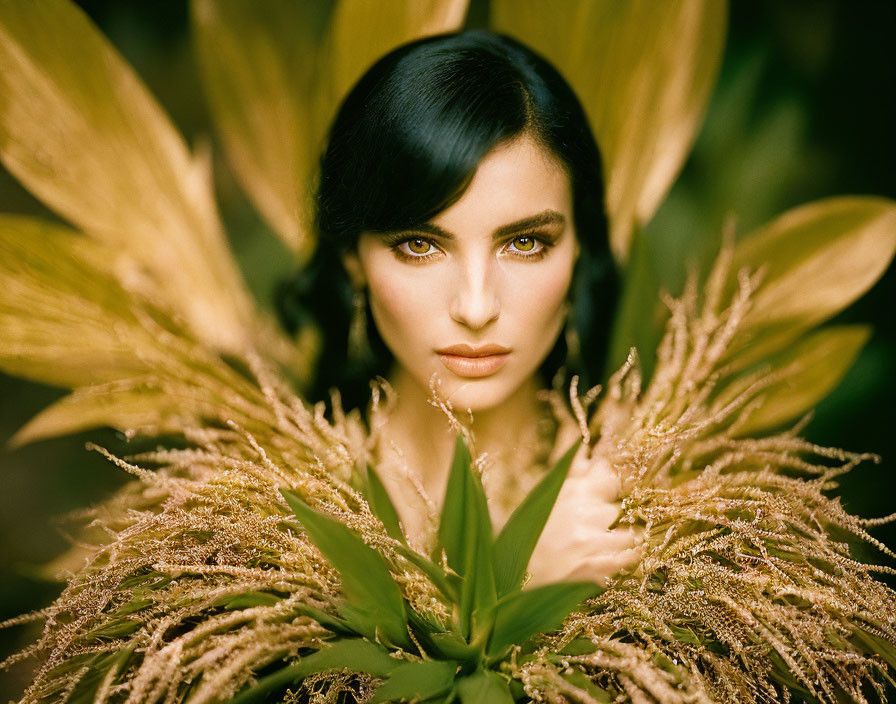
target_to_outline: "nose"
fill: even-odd
[[[499,317],[500,303],[496,288],[496,272],[492,271],[487,260],[479,259],[465,264],[458,278],[458,283],[450,308],[450,316],[457,322],[474,331],[480,330]]]

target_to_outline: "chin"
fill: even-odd
[[[505,379],[496,378],[500,375],[475,379],[458,378],[448,379],[442,378],[441,392],[443,396],[447,398],[456,412],[462,412],[468,409],[474,413],[492,410],[506,401],[519,387],[520,383],[515,384]]]

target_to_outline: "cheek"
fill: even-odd
[[[418,346],[425,340],[428,327],[432,322],[440,288],[433,276],[424,280],[406,267],[390,266],[391,262],[380,262],[381,266],[372,266],[368,271],[369,303],[377,328],[390,350],[399,357],[398,351],[405,347]]]
[[[564,257],[557,257],[541,266],[532,266],[527,269],[519,268],[508,277],[511,289],[508,302],[515,312],[514,318],[527,329],[523,331],[533,342],[541,342],[545,336],[559,330],[562,326],[565,314],[565,304],[571,281],[572,265],[571,261]],[[553,344],[554,340],[544,342]]]

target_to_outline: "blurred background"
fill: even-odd
[[[838,194],[873,194],[896,198],[896,90],[896,3],[873,0],[736,0],[732,3],[728,41],[721,74],[697,143],[667,201],[647,229],[648,239],[661,254],[656,263],[659,278],[674,291],[684,277],[680,265],[690,252],[711,246],[727,217],[735,215],[738,232],[746,232],[791,207],[815,199]],[[41,579],[36,568],[62,551],[66,544],[54,517],[97,501],[127,480],[125,474],[83,446],[89,440],[124,453],[124,440],[111,431],[95,431],[12,450],[4,444],[25,421],[62,395],[61,391],[0,375],[0,620],[46,605],[59,592],[59,585]],[[850,450],[875,452],[884,459],[880,464],[866,463],[842,479],[840,493],[846,509],[866,517],[896,512],[896,411],[896,268],[892,267],[873,289],[833,322],[873,323],[875,333],[844,381],[818,408],[806,431],[809,440]],[[192,145],[214,141],[196,69],[185,2],[124,3],[113,0],[83,0],[79,3],[134,67]],[[273,286],[288,272],[290,258],[253,212],[220,159],[216,162],[216,178],[220,205],[235,250],[254,293],[269,307]],[[0,212],[51,215],[0,168]],[[36,634],[32,626],[0,630],[0,660]],[[0,700],[17,696],[28,679],[28,668],[18,667],[11,673],[0,673]],[[488,12],[487,1],[473,0],[468,25],[483,25]],[[896,548],[896,525],[874,529],[874,535]]]

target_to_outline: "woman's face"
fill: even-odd
[[[359,282],[367,285],[372,317],[398,365],[392,375],[406,375],[427,392],[434,382],[455,408],[482,411],[500,405],[536,373],[564,326],[567,310],[566,297],[578,248],[574,229],[571,191],[568,177],[558,161],[526,135],[496,148],[483,159],[462,197],[419,229],[382,233],[362,233],[357,252],[345,261]]]

